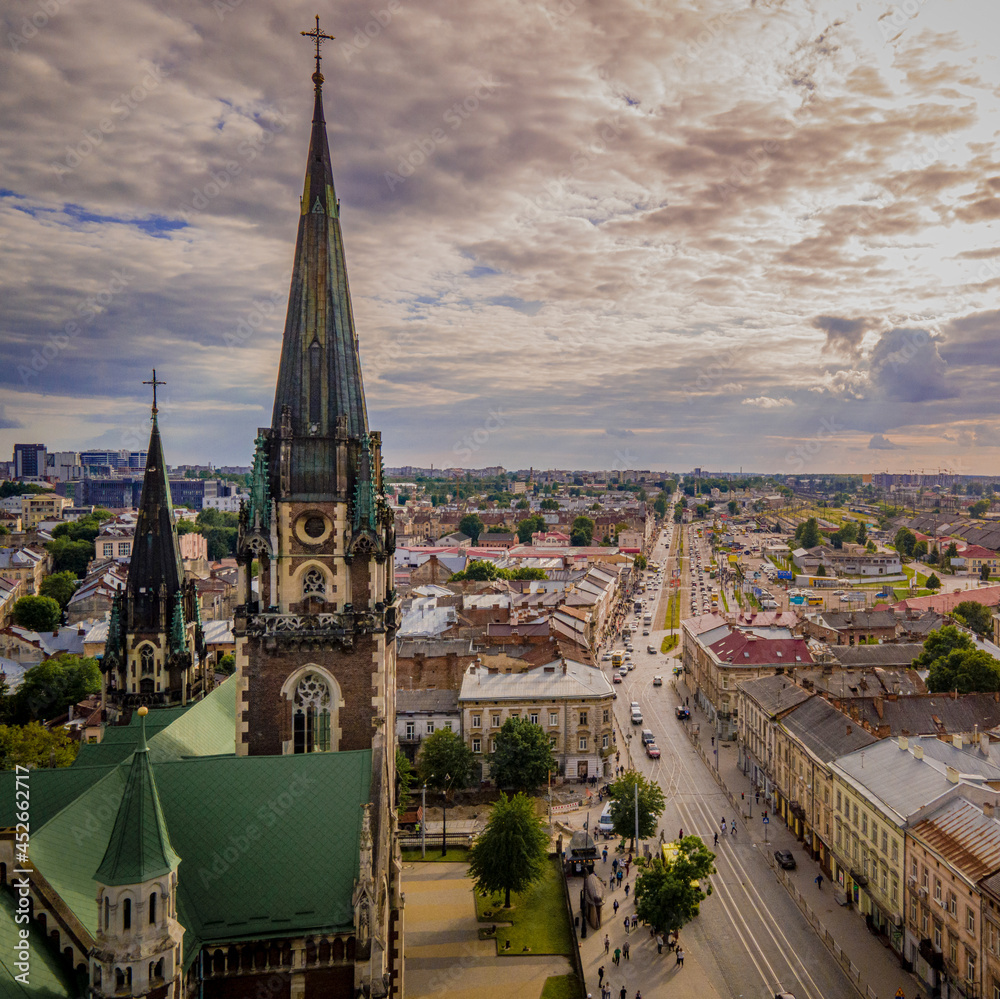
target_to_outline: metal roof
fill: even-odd
[[[396,693],[396,707],[397,715],[413,712],[434,713],[456,712],[458,708],[458,692],[454,690],[432,689],[399,689]]]
[[[788,676],[776,675],[738,682],[737,687],[756,703],[765,714],[772,717],[814,696],[809,692],[798,686]]]
[[[838,757],[877,742],[876,738],[821,697],[811,697],[784,716],[780,724],[822,762],[830,762]]]
[[[976,882],[1000,867],[1000,823],[967,800],[960,797],[949,802],[926,818],[912,827],[911,833],[914,838],[924,843],[972,882]]]
[[[470,668],[463,677],[459,701],[548,700],[587,697],[611,697],[613,686],[601,669],[567,659],[554,661],[548,664],[518,673],[491,673],[484,667]]]

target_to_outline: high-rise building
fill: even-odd
[[[15,444],[13,451],[14,475],[15,479],[44,477],[46,473],[47,457],[47,450],[44,444]]]

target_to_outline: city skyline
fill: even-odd
[[[574,3],[508,8],[482,2],[417,10],[398,0],[322,10],[328,121],[371,424],[382,431],[387,465],[622,468],[754,467],[776,472],[948,469],[964,474],[1000,472],[992,375],[1000,266],[989,223],[1000,214],[995,182],[998,70],[981,27],[993,11],[984,3],[794,3],[782,6]],[[3,124],[19,141],[4,149],[0,454],[17,442],[43,441],[52,449],[141,449],[149,433],[148,370],[165,378],[160,417],[169,464],[249,464],[255,428],[269,424],[311,107],[311,7],[187,1],[166,12],[148,5],[22,4],[4,15]]]

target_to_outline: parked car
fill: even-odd
[[[661,675],[657,675],[652,679],[653,686],[663,686],[663,679]]]
[[[681,720],[686,720],[690,718],[690,710],[686,707],[682,705],[678,705],[675,709],[676,717]]]
[[[775,850],[774,856],[780,867],[784,869],[795,869],[797,864],[794,857],[790,850]]]
[[[647,756],[651,759],[660,759],[660,751],[655,743],[647,743],[645,748]]]
[[[644,637],[645,636],[649,636],[650,632],[649,629],[644,629],[642,633]]]

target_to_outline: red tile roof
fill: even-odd
[[[768,639],[735,631],[709,647],[720,661],[734,665],[762,665],[808,663],[813,663],[806,641],[800,638],[786,639]]]

